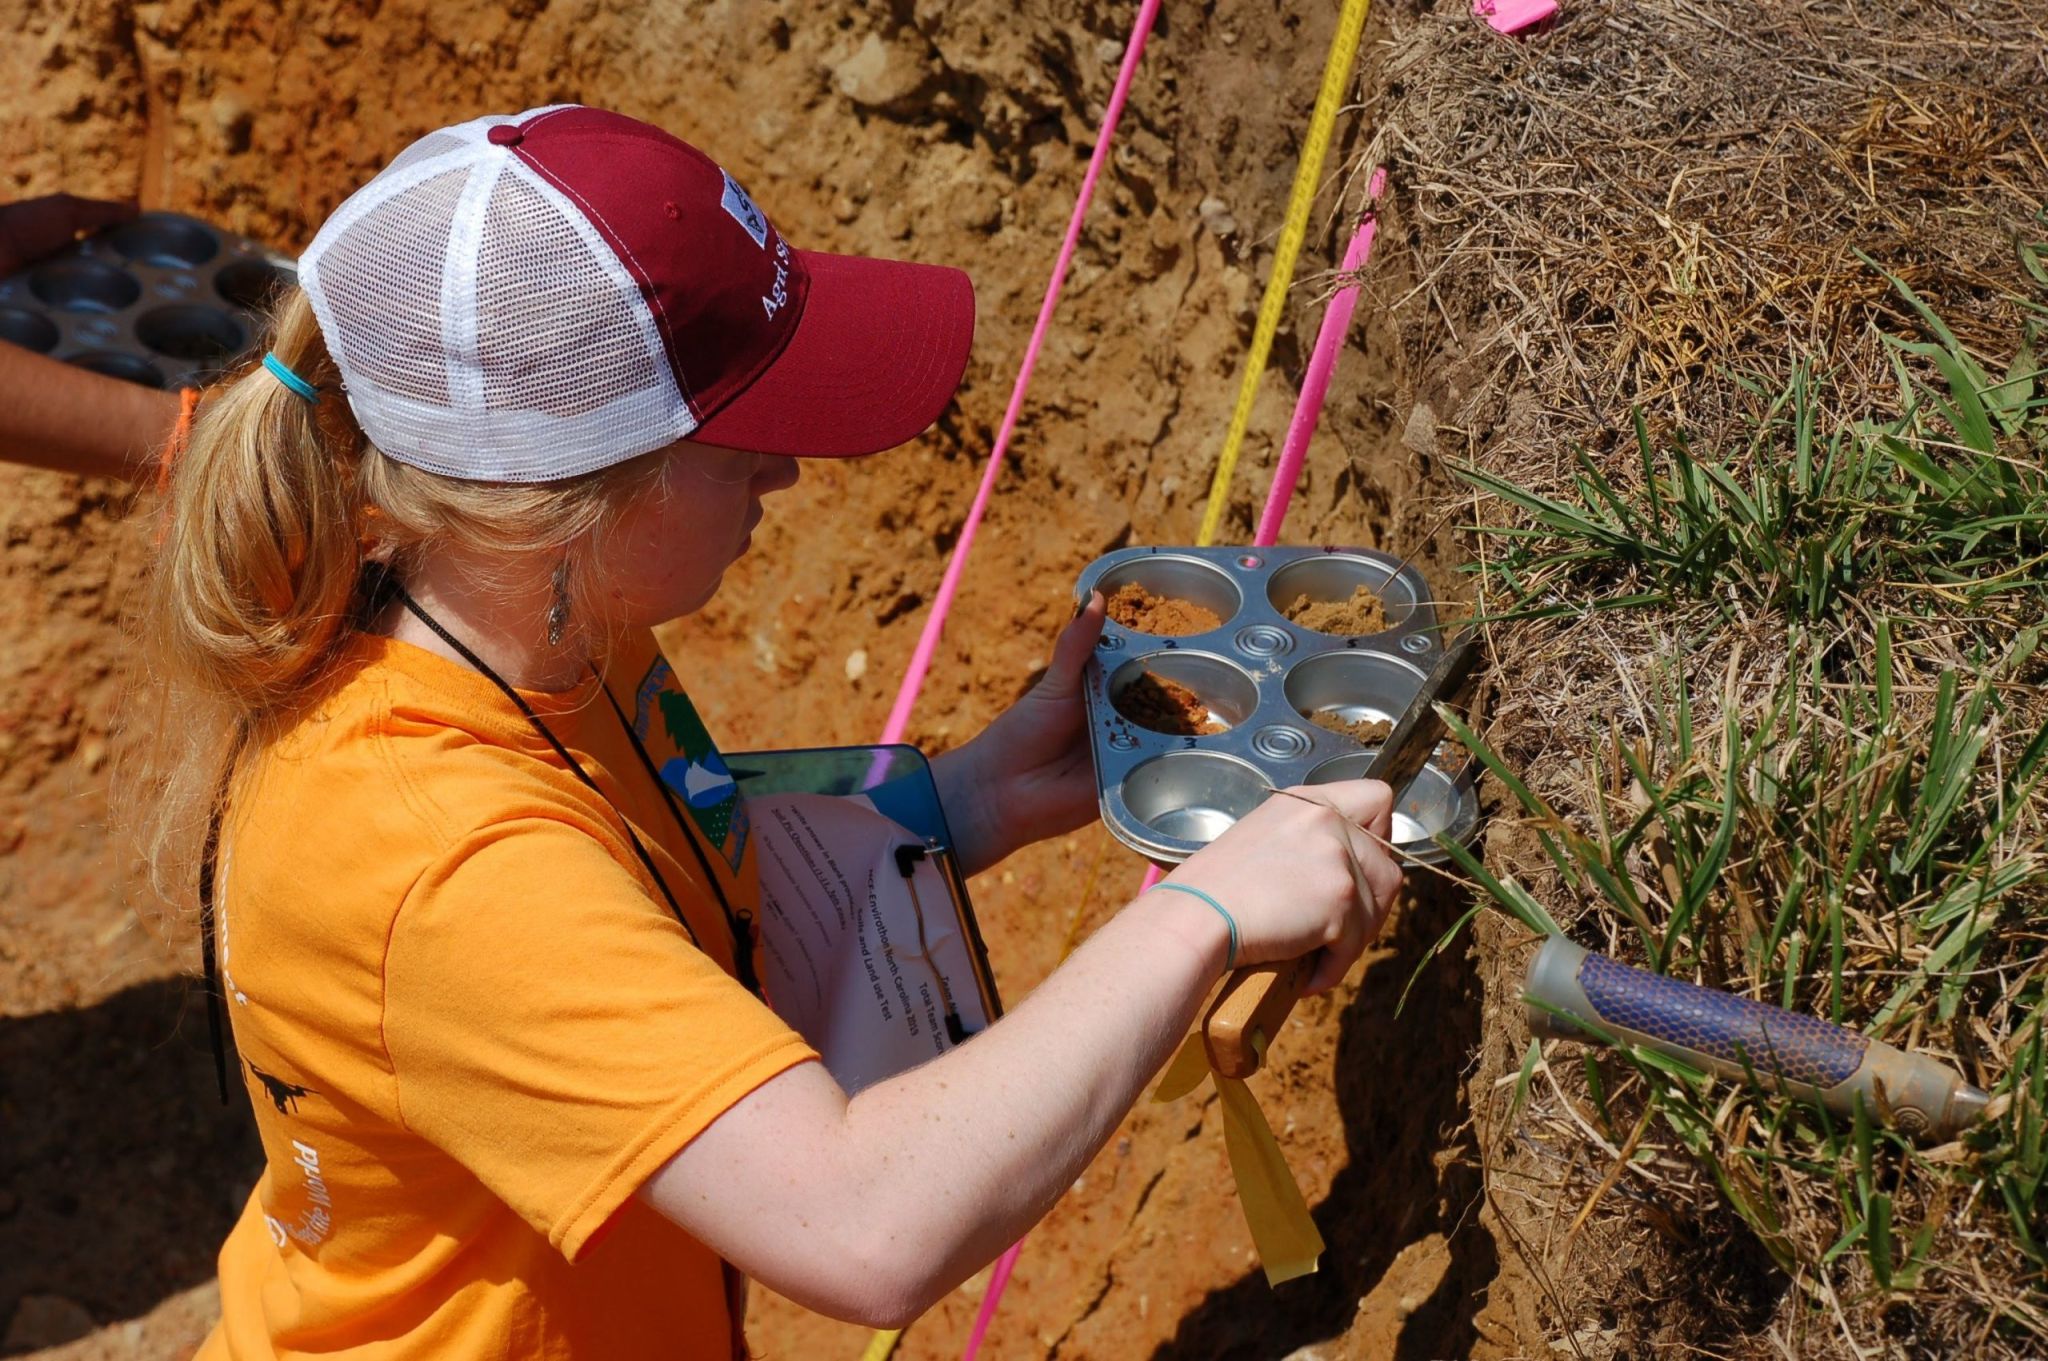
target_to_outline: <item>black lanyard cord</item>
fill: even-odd
[[[229,1102],[226,1051],[222,1013],[223,1000],[216,955],[216,922],[215,905],[216,871],[222,826],[234,770],[246,742],[246,729],[238,726],[209,810],[207,826],[201,852],[197,890],[202,951],[203,981],[210,1041],[222,1105]]]
[[[580,781],[601,799],[619,818],[627,838],[640,861],[658,887],[670,911],[695,944],[701,949],[701,943],[663,877],[625,815],[616,806],[516,690],[470,648],[431,616],[394,580],[391,584],[403,606],[504,693]]]

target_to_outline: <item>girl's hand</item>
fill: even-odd
[[[1290,960],[1321,950],[1322,956],[1306,990],[1313,995],[1336,984],[1378,932],[1404,875],[1386,844],[1391,832],[1392,790],[1377,780],[1354,780],[1280,791],[1175,870],[1167,880],[1205,891],[1225,907],[1238,924],[1238,966]]]
[[[1097,798],[1081,685],[1082,672],[1102,631],[1107,603],[1098,591],[1059,636],[1048,668],[1037,684],[971,742],[933,762],[961,865],[969,874],[991,866],[1019,847],[1084,826],[1096,816]]]

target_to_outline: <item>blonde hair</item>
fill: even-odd
[[[140,623],[147,681],[130,713],[149,714],[145,740],[134,744],[122,802],[135,821],[151,884],[164,905],[190,905],[207,817],[238,753],[260,751],[320,690],[351,635],[371,624],[373,566],[382,565],[401,579],[428,545],[456,548],[480,560],[512,563],[554,553],[564,564],[573,620],[592,635],[607,630],[607,594],[587,569],[588,547],[630,502],[657,484],[663,459],[650,453],[597,472],[544,484],[482,483],[442,477],[399,462],[377,449],[356,424],[340,391],[340,379],[305,293],[293,287],[273,312],[270,349],[285,365],[322,390],[318,403],[308,402],[258,366],[206,397],[188,443],[171,468],[159,542],[146,584]]]

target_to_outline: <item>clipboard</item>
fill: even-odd
[[[769,1005],[813,1046],[849,1095],[962,1044],[1001,1016],[1000,1001],[929,763],[914,746],[887,745],[733,753],[725,757],[746,806],[758,847],[762,900],[757,926],[756,965]]]

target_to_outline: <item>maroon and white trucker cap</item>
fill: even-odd
[[[728,447],[801,456],[855,456],[910,440],[937,418],[959,384],[973,336],[973,294],[968,276],[950,268],[795,250],[735,180],[701,152],[665,132],[622,115],[578,106],[554,106],[512,116],[490,115],[425,135],[334,211],[300,261],[300,274],[361,427],[385,454],[432,472],[463,479],[538,483],[599,469],[686,437]]]

